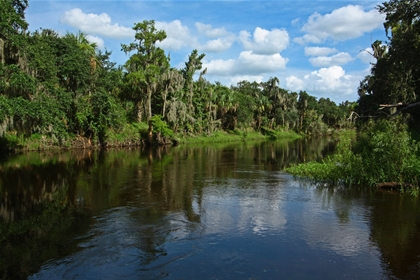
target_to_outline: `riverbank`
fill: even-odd
[[[49,135],[33,134],[28,137],[11,132],[7,133],[2,137],[0,137],[0,152],[5,153],[27,151],[59,150],[78,149],[87,149],[140,146],[156,146],[160,145],[156,138],[163,138],[159,132],[153,132],[151,137],[149,137],[149,126],[145,123],[132,123],[124,126],[120,131],[109,130],[102,136],[102,140],[97,138],[93,139],[85,136],[75,135],[66,135],[59,137],[53,134]],[[266,128],[262,128],[259,132],[251,129],[247,129],[231,131],[225,131],[221,130],[210,133],[195,134],[186,132],[166,136],[164,143],[172,145],[187,144],[198,144],[224,142],[224,143],[245,141],[266,140],[292,140],[301,138],[304,136],[293,131],[273,130]]]

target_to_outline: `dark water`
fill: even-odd
[[[288,164],[320,159],[333,148],[333,144],[325,139],[287,143],[273,142],[253,144],[236,144],[228,146],[180,147],[145,151],[137,150],[81,151],[44,154],[33,153],[12,158],[0,163],[0,278],[9,279],[274,279],[420,279],[420,206],[417,199],[397,193],[362,189],[330,189],[317,187],[304,180],[295,179],[282,171]]]

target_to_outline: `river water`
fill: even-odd
[[[306,180],[296,178],[282,171],[285,167],[295,163],[321,159],[333,150],[334,143],[327,139],[306,139],[293,142],[238,143],[229,145],[208,145],[201,147],[171,147],[153,150],[125,149],[102,151],[81,151],[33,153],[12,157],[0,163],[0,278],[7,279],[310,279],[420,279],[420,206],[417,199],[397,192],[387,192],[364,188],[328,188],[317,186]]]

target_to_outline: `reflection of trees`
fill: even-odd
[[[281,170],[293,164],[309,161],[316,161],[321,159],[332,152],[335,146],[335,142],[331,139],[327,138],[305,138],[290,142],[284,141],[279,141],[264,143],[255,146],[254,149],[255,154],[254,157],[255,161],[268,167],[268,170]]]
[[[392,279],[418,279],[420,274],[420,211],[418,198],[400,194],[396,192],[384,192],[355,187],[341,189],[331,188],[320,188],[315,190],[315,193],[322,204],[322,208],[333,208],[340,223],[348,223],[350,219],[350,213],[358,213],[364,215],[368,218],[370,229],[370,239],[377,247],[381,255],[382,265],[387,274],[386,277]]]
[[[51,155],[32,153],[33,154],[16,157],[1,165],[0,170],[0,248],[0,278],[9,279],[24,279],[37,270],[43,262],[63,252],[59,245],[49,246],[53,244],[60,244],[68,235],[69,230],[76,232],[79,227],[72,228],[76,225],[80,225],[85,216],[77,208],[75,202],[73,176],[78,167],[86,165],[86,157],[77,154],[71,157],[72,161],[65,154]]]
[[[77,241],[69,241],[78,233],[85,234],[92,222],[91,215],[102,215],[106,209],[118,207],[131,207],[137,210],[129,213],[127,226],[135,228],[138,250],[142,252],[143,264],[147,264],[166,254],[164,244],[173,238],[189,238],[202,233],[201,221],[203,192],[208,180],[242,179],[251,173],[237,171],[254,169],[269,170],[280,170],[291,163],[300,161],[303,152],[306,158],[317,159],[323,156],[323,149],[329,142],[320,145],[297,141],[292,143],[273,142],[261,143],[237,143],[219,147],[208,146],[202,147],[165,147],[153,150],[140,150],[118,149],[106,151],[76,151],[65,153],[40,154],[34,153],[12,159],[0,166],[0,216],[2,233],[8,231],[7,235],[2,234],[1,245],[9,250],[0,250],[0,277],[8,278],[13,277],[24,278],[33,273],[48,259],[73,253]],[[249,178],[258,180],[267,179],[263,174],[261,178]]]
[[[420,245],[420,210],[418,206],[418,199],[407,196],[403,196],[397,193],[392,194],[378,192],[368,203],[371,209],[371,240],[376,243],[381,253],[383,266],[388,269],[391,278],[393,276],[399,279],[418,279],[420,274],[420,255],[419,251]]]

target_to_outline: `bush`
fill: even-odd
[[[288,168],[287,171],[295,175],[308,177],[318,182],[326,182],[330,184],[363,185],[373,186],[382,183],[393,183],[393,185],[419,187],[420,163],[419,155],[420,149],[419,143],[415,142],[410,136],[405,125],[395,122],[383,120],[369,126],[366,131],[358,136],[355,141],[348,136],[343,138],[338,145],[336,151],[332,156],[328,157],[320,163],[312,162]]]
[[[173,138],[174,136],[174,132],[170,129],[165,121],[164,121],[162,116],[160,115],[155,115],[151,118],[153,129],[154,131],[158,133],[163,137],[169,138]]]

